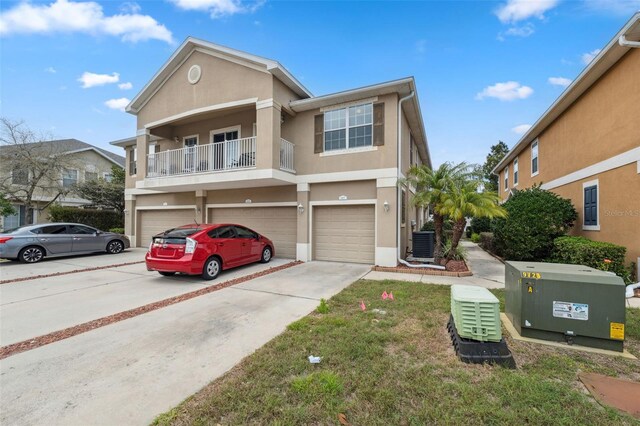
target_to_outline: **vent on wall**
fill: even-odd
[[[201,76],[201,69],[199,65],[194,65],[192,66],[191,66],[188,72],[188,79],[189,83],[194,84],[195,84],[200,80]]]

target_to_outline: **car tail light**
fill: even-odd
[[[196,249],[197,243],[196,241],[190,238],[186,238],[186,242],[185,253],[187,254],[194,253],[195,249]]]
[[[13,238],[14,237],[0,237],[0,244],[1,244],[5,243]]]
[[[153,240],[152,240],[149,246],[148,251],[149,252],[151,252],[152,248],[154,244]]]

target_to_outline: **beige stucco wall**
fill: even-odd
[[[198,108],[257,97],[259,100],[272,98],[273,90],[273,76],[267,71],[260,71],[203,53],[195,51],[176,71],[164,84],[138,113],[137,117],[138,129],[142,128],[148,123]],[[199,65],[203,71],[200,81],[193,85],[188,82],[187,73],[192,65]]]
[[[268,187],[258,188],[248,188],[227,190],[207,191],[207,204],[226,204],[245,203],[246,200],[250,199],[252,203],[287,202],[295,202],[297,199],[296,189],[295,185],[289,185],[287,186]]]
[[[138,195],[136,198],[137,207],[152,206],[164,206],[168,206],[191,205],[195,205],[195,192],[191,191],[189,192],[175,192],[158,194],[142,195]]]
[[[376,199],[376,181],[353,181],[351,182],[341,182],[310,184],[311,189],[310,201],[339,201],[339,197],[346,196],[348,200]]]

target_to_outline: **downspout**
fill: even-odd
[[[632,41],[627,40],[625,35],[621,35],[618,40],[619,45],[621,46],[633,48],[640,48],[640,42]]]
[[[402,132],[402,106],[403,102],[414,97],[416,92],[413,89],[410,94],[400,99],[398,102],[397,127],[398,125],[397,134],[397,179],[401,179],[401,154]],[[402,209],[401,204],[402,200],[401,195],[402,188],[397,187],[397,206],[396,210],[397,224],[397,257],[398,261],[402,261],[401,256],[401,213]]]

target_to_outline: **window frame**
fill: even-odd
[[[539,162],[540,164],[539,155],[539,141],[540,140],[536,139],[531,143],[531,165],[531,177],[537,176],[539,173]],[[534,158],[536,161],[536,169],[534,172]],[[534,155],[534,147],[535,149],[535,158]]]
[[[79,180],[79,171],[78,169],[68,168],[64,168],[62,172],[62,187],[65,188],[73,188],[74,184],[76,184],[78,184]],[[75,183],[70,185],[65,185],[65,174],[67,171],[71,171],[75,172]]]
[[[129,152],[128,172],[129,176],[136,176],[137,174],[137,147],[133,147]]]
[[[507,192],[509,188],[509,166],[507,165],[504,170],[504,180],[503,178],[504,186],[504,191]]]
[[[517,186],[518,186],[519,180],[519,162],[518,157],[516,157],[513,162],[513,178],[514,184],[513,182],[514,187]]]
[[[595,179],[587,182],[584,182],[582,186],[582,230],[589,231],[600,231],[600,198],[599,179]],[[596,218],[595,225],[591,224],[589,225],[585,224],[586,215],[585,212],[585,190],[593,188],[594,186],[596,189]]]
[[[15,176],[15,174],[14,174],[16,170],[20,171],[24,171],[18,167],[14,167],[11,171],[11,184],[14,185],[20,185],[22,186],[29,185],[30,174],[30,170],[26,170],[26,181],[23,183],[18,183],[14,182]]]
[[[366,102],[347,105],[336,108],[323,111],[323,148],[322,153],[331,154],[350,152],[369,151],[377,149],[373,144],[374,140],[373,135],[374,118],[373,115],[373,102]],[[350,147],[350,130],[357,128],[365,127],[370,125],[371,131],[370,144],[362,146]],[[371,108],[371,122],[363,124],[351,126],[349,120],[349,108],[365,107],[369,105]],[[340,130],[345,130],[345,148],[331,149],[327,149],[326,142],[326,138],[327,132],[339,131]],[[345,126],[343,127],[327,130],[325,121],[327,113],[333,113],[339,111],[344,111],[345,117]]]

